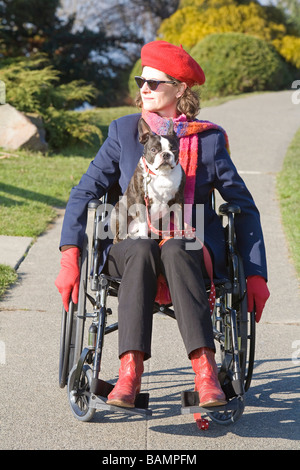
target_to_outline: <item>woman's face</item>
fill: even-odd
[[[144,110],[156,113],[163,117],[176,117],[176,112],[177,102],[179,98],[183,93],[186,87],[186,83],[183,83],[176,85],[169,83],[160,83],[157,89],[153,91],[149,88],[146,82],[140,90]],[[170,81],[170,79],[165,73],[151,67],[145,66],[142,73],[142,78],[150,80],[151,79],[155,80]]]

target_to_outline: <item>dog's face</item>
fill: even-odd
[[[154,134],[153,133],[147,123],[141,118],[138,125],[139,135],[139,140],[144,146],[144,155],[147,161],[159,172],[166,172],[172,170],[177,164],[179,156],[179,141],[173,129],[173,124],[171,120],[171,126],[168,134],[163,136]]]

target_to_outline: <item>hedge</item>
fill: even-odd
[[[261,39],[248,35],[240,33],[224,33],[209,35],[193,47],[190,53],[196,61],[200,64],[204,71],[206,76],[206,82],[201,91],[202,98],[207,99],[218,97],[238,94],[247,92],[279,90],[289,86],[292,80],[288,66],[272,45]]]

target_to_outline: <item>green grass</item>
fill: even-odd
[[[0,235],[23,236],[36,237],[43,232],[56,215],[56,209],[65,207],[71,189],[79,180],[89,163],[87,159],[81,156],[68,158],[58,155],[51,157],[45,157],[39,154],[21,152],[0,160]],[[5,156],[10,154],[2,152]]]
[[[298,276],[300,276],[300,128],[295,135],[288,149],[281,172],[277,175],[277,191],[279,196],[283,225],[287,237],[289,248]]]
[[[8,287],[16,281],[17,277],[17,275],[14,269],[8,266],[2,265],[0,265],[0,299]]]

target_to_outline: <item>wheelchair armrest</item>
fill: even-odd
[[[241,213],[241,210],[239,206],[235,204],[229,203],[225,203],[219,206],[219,215],[226,216],[231,213],[232,214],[237,214]]]
[[[98,205],[102,204],[101,200],[97,199],[91,199],[93,200],[89,201],[88,205],[88,209],[91,210],[95,210],[100,206]]]

